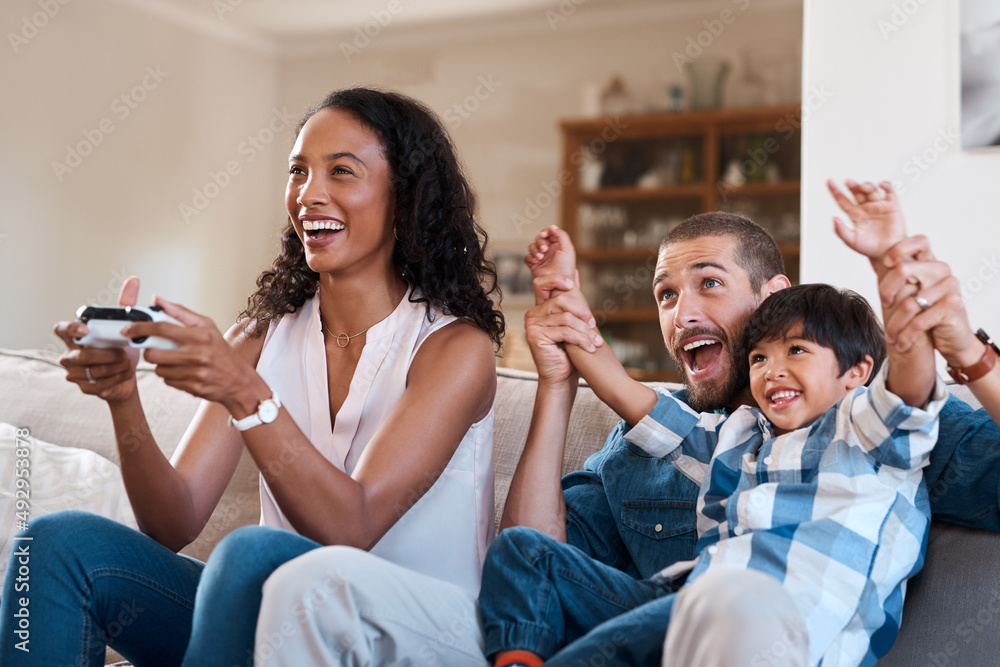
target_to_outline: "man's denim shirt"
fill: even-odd
[[[699,486],[667,460],[653,457],[623,439],[630,427],[622,420],[610,433],[603,448],[588,458],[583,469],[566,475],[562,481],[567,510],[567,542],[598,560],[638,578],[647,578],[675,562],[695,557],[696,529],[696,506]],[[952,395],[940,413],[939,439],[925,473],[934,518],[972,527],[1000,531],[1000,429],[983,409],[976,410]],[[688,403],[686,389],[673,394]]]

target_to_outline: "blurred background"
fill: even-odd
[[[836,210],[823,185],[825,178],[889,179],[901,186],[911,231],[927,233],[966,288],[974,325],[1000,330],[997,245],[990,185],[999,173],[995,151],[962,152],[959,141],[959,7],[954,3],[793,0],[478,0],[474,3],[452,0],[5,0],[0,9],[6,42],[0,64],[4,90],[0,129],[0,348],[60,348],[50,329],[83,304],[114,304],[124,277],[142,278],[141,305],[156,293],[212,317],[223,330],[232,323],[277,249],[292,128],[305,109],[337,87],[371,85],[399,90],[424,102],[444,119],[479,197],[479,215],[502,273],[509,324],[508,358],[517,357],[524,310],[532,303],[520,260],[531,237],[548,224],[563,224],[586,250],[582,269],[616,350],[644,377],[670,375],[645,294],[651,281],[641,268],[661,235],[684,216],[716,207],[747,213],[769,228],[782,245],[791,276],[850,286],[875,299],[871,270],[838,244],[829,221]]]

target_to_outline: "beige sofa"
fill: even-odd
[[[1000,536],[936,523],[932,529],[926,567],[911,583],[907,599],[902,630],[892,653],[878,664],[910,667],[968,665],[995,665],[1000,663],[1000,544]],[[108,411],[99,400],[82,395],[74,385],[68,384],[53,352],[0,350],[0,421],[28,428],[33,437],[49,442],[92,450],[116,461],[113,433]],[[533,403],[535,375],[500,368],[496,411],[495,478],[498,517],[527,432]],[[183,552],[204,560],[221,537],[238,526],[257,522],[259,511],[256,468],[246,453],[204,533]],[[197,406],[196,399],[165,386],[145,364],[138,370],[140,393],[156,440],[169,455],[178,442]],[[589,454],[599,448],[616,419],[585,385],[579,392],[571,420],[564,471],[578,469]]]

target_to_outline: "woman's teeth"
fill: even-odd
[[[338,231],[344,229],[345,225],[342,223],[330,220],[319,220],[315,221],[302,221],[303,230],[308,232],[310,231],[329,230]]]

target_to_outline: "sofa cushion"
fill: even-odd
[[[0,349],[0,421],[29,429],[31,436],[58,445],[89,450],[117,464],[118,458],[113,426],[108,408],[101,399],[83,394],[75,384],[65,381],[66,371],[58,362],[58,354],[45,351]],[[249,454],[244,451],[237,469],[211,519],[197,539],[181,551],[204,561],[220,538],[239,526],[259,522],[260,509],[257,468]],[[166,456],[171,456],[192,419],[201,400],[183,392],[169,387],[154,373],[152,365],[141,361],[136,373],[139,393],[153,437]]]
[[[30,436],[18,436],[13,425],[0,423],[0,516],[3,522],[0,531],[0,578],[6,572],[14,537],[19,530],[19,524],[27,519],[66,509],[80,509],[103,515],[134,528],[136,524],[118,468],[114,463],[89,450],[55,445]]]
[[[1000,535],[934,521],[930,531],[925,565],[921,572],[908,582],[901,628],[891,651],[878,663],[879,667],[996,665],[1000,654],[1000,559]]]

